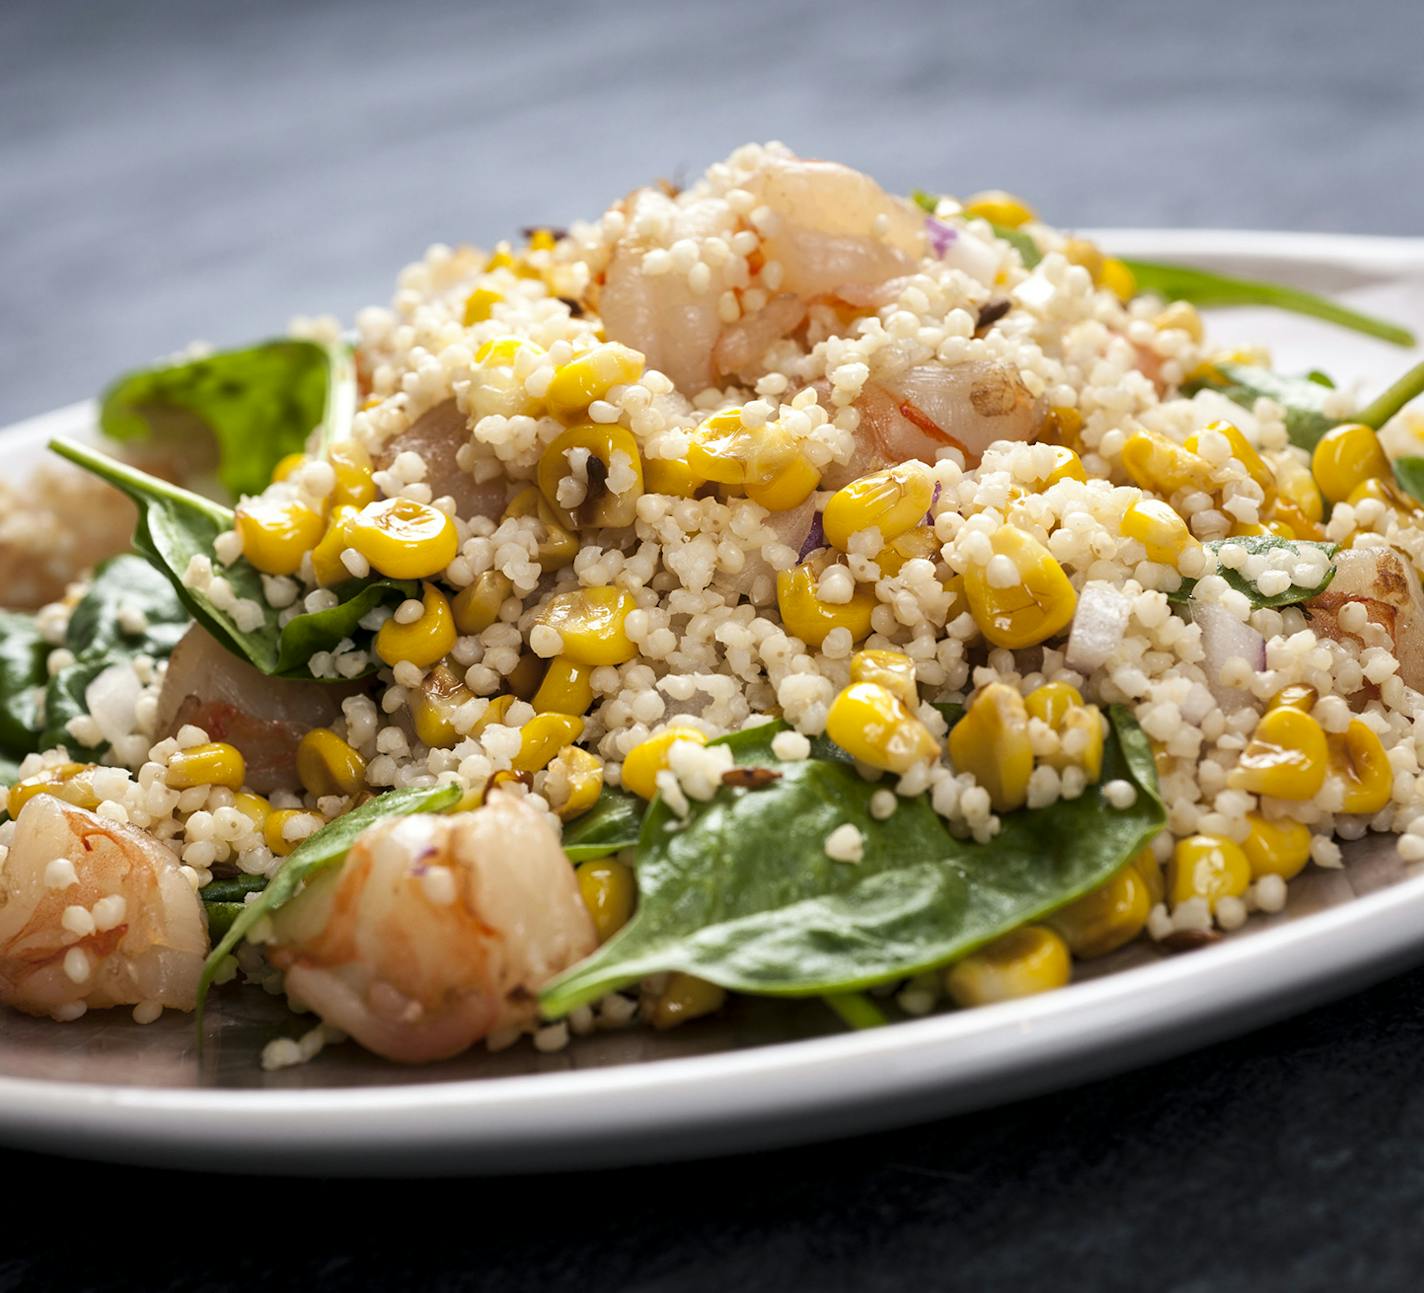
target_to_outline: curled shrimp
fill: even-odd
[[[201,902],[169,849],[142,831],[103,818],[45,793],[33,797],[20,812],[3,870],[3,904],[0,908],[0,1002],[29,1013],[73,1019],[87,1007],[147,1004],[192,1011],[209,939]]]
[[[370,1049],[392,1060],[419,1063],[453,1056],[494,1031],[520,1027],[535,1019],[537,990],[548,979],[594,950],[596,939],[570,865],[548,820],[525,800],[498,793],[476,811],[449,816],[421,815],[389,819],[370,827],[356,840],[343,867],[320,876],[273,917],[277,941],[267,949],[270,961],[285,972],[288,993]]]

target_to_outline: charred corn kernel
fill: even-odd
[[[597,756],[576,746],[568,745],[561,750],[549,766],[549,779],[545,787],[545,793],[553,810],[561,820],[572,820],[592,808],[599,798],[603,784],[603,762]]]
[[[1076,609],[1077,595],[1061,565],[1039,541],[1016,526],[1003,525],[993,532],[990,541],[994,558],[1006,557],[1017,579],[1007,586],[999,586],[998,563],[992,559],[986,567],[972,563],[964,573],[965,592],[973,618],[986,639],[997,646],[1018,649],[1038,644],[1069,627]]]
[[[836,696],[827,715],[827,735],[860,763],[901,775],[918,764],[938,757],[942,748],[921,721],[911,713],[895,693],[877,682],[853,682]]]
[[[811,564],[804,563],[786,571],[777,572],[776,586],[778,606],[783,625],[791,633],[812,648],[819,648],[833,629],[844,628],[850,632],[853,643],[863,640],[870,632],[872,615],[877,602],[873,589],[864,585],[857,585],[850,602],[842,604],[824,603],[817,596],[818,574]]]
[[[512,581],[500,571],[488,570],[479,575],[474,582],[459,592],[451,602],[452,615],[459,632],[468,635],[477,635],[490,627],[498,620],[501,608],[513,591]]]
[[[636,382],[644,372],[644,358],[642,354],[620,343],[606,342],[574,358],[556,369],[545,396],[546,403],[552,415],[565,419],[582,414],[594,400],[601,399],[612,387]]]
[[[961,1007],[979,1006],[1012,1000],[1065,986],[1071,978],[1071,961],[1068,947],[1060,935],[1045,926],[1029,925],[1013,931],[954,964],[945,972],[945,987],[952,999]]]
[[[912,708],[918,704],[915,664],[909,656],[899,651],[877,649],[857,652],[852,658],[850,666],[850,678],[852,682],[865,682],[878,684],[890,692],[905,705]]]
[[[1028,731],[1028,715],[1023,698],[1014,688],[1002,683],[993,683],[981,690],[949,733],[949,754],[957,771],[971,773],[978,784],[988,791],[995,812],[1011,811],[1026,803],[1029,780],[1033,770],[1033,754]]]
[[[1017,228],[1036,219],[1035,213],[1021,198],[1002,190],[993,189],[978,192],[966,200],[963,209],[966,218],[982,218],[993,224],[1009,228]]]
[[[352,527],[359,510],[350,504],[333,507],[329,515],[324,534],[311,552],[313,575],[321,587],[332,587],[347,582],[353,575],[341,558],[341,554],[352,546]]]
[[[710,415],[691,434],[686,463],[692,472],[705,480],[727,485],[767,484],[788,466],[798,453],[795,442],[776,422],[753,428],[744,425],[741,407],[733,407]]]
[[[649,801],[657,791],[656,776],[667,768],[671,747],[680,740],[702,745],[707,745],[707,737],[698,729],[687,726],[671,726],[653,735],[633,747],[625,757],[622,770],[622,787]]]
[[[408,661],[421,669],[432,665],[447,655],[455,645],[457,632],[449,601],[441,591],[432,584],[427,583],[422,586],[421,611],[419,618],[409,623],[400,623],[394,618],[388,619],[377,632],[374,643],[376,655],[389,666]]]
[[[370,459],[361,447],[351,442],[342,442],[333,446],[328,457],[335,476],[335,485],[329,500],[331,506],[352,506],[359,509],[374,500],[376,492]]]
[[[1072,449],[1076,452],[1081,452],[1081,434],[1084,422],[1082,415],[1076,408],[1069,406],[1053,406],[1049,410],[1045,423],[1043,438],[1048,441]]]
[[[245,780],[246,772],[245,760],[239,750],[225,742],[210,742],[180,750],[172,756],[167,768],[166,783],[172,789],[186,789],[202,785],[221,785],[233,790],[240,789]]]
[[[616,860],[603,859],[583,863],[577,869],[576,876],[580,895],[592,919],[598,943],[604,943],[627,924],[635,909],[637,893],[633,871],[629,866]]]
[[[666,985],[656,998],[651,1014],[652,1027],[664,1030],[715,1012],[721,1008],[726,999],[726,991],[718,985],[685,973],[678,972],[670,975]]]
[[[1126,441],[1121,455],[1124,468],[1135,483],[1144,489],[1169,495],[1183,488],[1212,494],[1217,487],[1211,466],[1207,461],[1159,432],[1145,430],[1133,433]]]
[[[1260,719],[1237,767],[1228,777],[1228,785],[1256,794],[1294,800],[1309,800],[1317,794],[1324,783],[1329,761],[1325,733],[1313,717],[1290,705],[1267,710]]]
[[[1071,708],[1084,706],[1083,697],[1078,689],[1067,683],[1055,682],[1044,684],[1028,693],[1024,698],[1024,706],[1029,717],[1036,718],[1057,729]]]
[[[6,811],[12,820],[17,818],[26,804],[38,794],[50,794],[72,805],[92,810],[98,807],[100,800],[92,785],[92,775],[97,765],[72,762],[58,765],[18,782],[9,789]]]
[[[536,711],[580,715],[585,714],[592,703],[591,667],[565,656],[558,656],[550,662],[532,701]]]
[[[546,712],[535,716],[520,729],[521,741],[520,749],[511,762],[515,771],[531,773],[545,768],[560,750],[577,740],[584,728],[584,719],[574,715]]]
[[[1189,301],[1173,301],[1153,319],[1154,327],[1163,331],[1171,329],[1184,331],[1196,342],[1200,343],[1204,335],[1203,323],[1197,310]]]
[[[1142,543],[1149,561],[1174,567],[1187,548],[1199,546],[1186,523],[1171,505],[1159,499],[1144,496],[1129,506],[1124,514],[1121,527],[1122,535]]]
[[[787,511],[802,504],[817,487],[820,481],[820,472],[798,452],[780,472],[765,484],[747,484],[746,495],[754,502],[772,512]]]
[[[1250,812],[1247,816],[1248,834],[1241,846],[1249,862],[1252,879],[1257,879],[1265,875],[1275,875],[1287,881],[1299,874],[1309,860],[1312,837],[1309,826],[1287,818],[1273,821]]]
[[[1107,257],[1103,261],[1096,280],[1099,286],[1110,291],[1124,303],[1131,300],[1137,293],[1137,286],[1135,276],[1129,266],[1119,258]]]
[[[502,293],[489,288],[480,287],[473,290],[465,300],[463,315],[463,324],[467,327],[486,321],[492,316],[494,306],[503,303],[505,298]]]
[[[1274,499],[1276,488],[1275,474],[1239,429],[1233,424],[1224,420],[1215,420],[1203,430],[1221,434],[1230,444],[1232,457],[1241,463],[1248,475],[1262,490],[1268,504]],[[1184,443],[1184,449],[1198,455],[1202,432],[1197,432],[1189,436]]]
[[[693,497],[704,481],[696,476],[684,461],[669,459],[649,459],[644,462],[644,487],[646,492],[685,498]]]
[[[531,652],[526,652],[521,657],[515,667],[506,677],[505,681],[509,689],[519,700],[531,701],[537,692],[545,672],[545,662]]]
[[[923,463],[911,461],[863,476],[839,490],[826,503],[822,519],[827,542],[845,552],[853,534],[872,527],[879,529],[883,541],[889,542],[921,524],[931,504],[933,489],[932,478]]]
[[[530,485],[518,491],[505,509],[504,518],[534,516],[542,523],[543,531],[536,548],[536,558],[545,572],[558,570],[572,563],[580,547],[578,537],[564,526],[537,487]]]
[[[284,833],[286,825],[294,818],[303,814],[303,810],[295,809],[272,810],[266,817],[262,827],[263,839],[269,849],[278,856],[288,856],[302,841],[286,839]]]
[[[489,725],[507,725],[506,721],[509,709],[517,699],[512,693],[493,697],[484,712],[471,728],[471,735],[479,737]]]
[[[1325,499],[1332,503],[1346,501],[1354,490],[1364,481],[1371,478],[1388,479],[1391,474],[1391,467],[1374,430],[1365,424],[1355,423],[1335,426],[1321,437],[1312,454],[1312,473]]]
[[[1137,872],[1145,887],[1151,905],[1162,902],[1165,896],[1165,884],[1162,866],[1150,844],[1133,856],[1129,863]]]
[[[1228,837],[1200,834],[1178,840],[1169,864],[1167,882],[1169,899],[1173,908],[1192,898],[1204,899],[1213,912],[1221,898],[1242,896],[1251,882],[1251,868],[1242,848]]]
[[[616,424],[587,423],[572,425],[555,438],[542,453],[537,470],[538,488],[562,524],[573,529],[579,524],[611,528],[631,525],[636,518],[636,504],[644,489],[643,465],[636,439],[629,430]],[[570,454],[581,449],[587,452],[585,501],[573,507],[566,507],[558,498],[560,482],[571,475]],[[608,487],[609,480],[618,480],[623,486],[616,493]]]
[[[885,545],[875,560],[883,577],[893,577],[899,573],[906,561],[916,559],[938,560],[941,550],[941,544],[932,527],[921,525],[910,530]]]
[[[1089,959],[1110,953],[1135,938],[1145,926],[1152,904],[1148,888],[1137,868],[1130,861],[1105,884],[1054,913],[1047,922],[1065,941],[1075,957]]]
[[[1309,468],[1294,458],[1287,458],[1276,465],[1275,471],[1278,505],[1283,502],[1292,505],[1310,521],[1317,523],[1323,521],[1324,509],[1321,493]]]
[[[1307,684],[1296,683],[1287,685],[1272,696],[1267,706],[1267,710],[1282,707],[1287,707],[1299,710],[1307,714],[1311,713],[1318,699],[1317,689]]]
[[[624,664],[637,655],[637,647],[627,635],[625,621],[638,604],[632,594],[615,586],[597,586],[554,595],[540,613],[537,622],[559,632],[563,645],[562,654],[577,662],[589,666]]]
[[[1087,476],[1079,455],[1072,448],[1062,445],[1058,445],[1053,447],[1055,452],[1055,465],[1043,479],[1040,488],[1046,489],[1063,480],[1071,480],[1086,483]]]
[[[1363,720],[1352,720],[1343,733],[1331,733],[1327,738],[1331,777],[1338,781],[1343,791],[1342,811],[1349,814],[1370,815],[1377,813],[1389,803],[1393,792],[1394,771],[1378,735]]]
[[[329,728],[316,728],[306,733],[298,743],[296,761],[299,780],[309,794],[319,797],[336,795],[353,796],[365,788],[366,762],[357,751]]]
[[[296,500],[281,500],[256,497],[239,504],[235,514],[235,528],[242,541],[243,556],[256,569],[270,575],[291,575],[300,568],[303,556],[317,544],[323,533],[323,520],[317,512]]]
[[[296,452],[283,456],[277,463],[273,469],[272,478],[274,482],[287,480],[291,476],[307,462],[306,453]]]
[[[429,748],[451,748],[460,740],[453,721],[455,711],[462,705],[474,699],[474,695],[458,672],[442,662],[432,668],[409,698],[413,724],[417,738]]]
[[[1101,276],[1104,257],[1100,248],[1088,239],[1073,237],[1066,240],[1062,250],[1064,256],[1072,264],[1077,265],[1087,270],[1096,284]]]
[[[350,519],[350,543],[379,573],[395,579],[422,579],[441,573],[458,553],[459,539],[453,520],[442,510],[410,499],[398,497],[369,503]]]

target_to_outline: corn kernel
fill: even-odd
[[[1028,731],[1028,715],[1023,698],[1014,688],[1002,683],[993,683],[981,690],[949,733],[949,750],[952,762],[958,771],[971,773],[979,785],[988,791],[994,812],[1012,811],[1026,803],[1029,780],[1033,769],[1033,753]]]
[[[1261,717],[1237,767],[1228,777],[1228,784],[1255,794],[1295,800],[1309,800],[1317,794],[1324,783],[1328,765],[1326,737],[1319,723],[1309,715],[1289,705],[1269,710]]]
[[[452,613],[459,632],[468,635],[478,635],[493,625],[499,618],[500,610],[513,591],[512,581],[500,571],[488,570],[479,575],[473,583],[457,593],[451,604]]]
[[[1356,719],[1351,721],[1344,732],[1328,734],[1327,741],[1331,777],[1338,780],[1343,790],[1342,810],[1348,814],[1373,815],[1383,809],[1390,801],[1393,791],[1393,769],[1378,735],[1363,721]]]
[[[1129,863],[1134,869],[1143,883],[1149,898],[1150,905],[1154,905],[1165,900],[1165,883],[1162,866],[1153,848],[1149,845],[1141,850],[1130,859]]]
[[[639,651],[626,632],[626,620],[638,603],[629,591],[612,586],[600,586],[580,589],[555,595],[539,614],[536,622],[559,631],[563,645],[562,654],[581,664],[593,666],[622,664],[634,658]]]
[[[494,306],[503,303],[504,299],[503,293],[487,288],[481,287],[473,290],[465,300],[463,315],[463,325],[469,327],[488,320],[492,315]]]
[[[1309,860],[1312,837],[1309,826],[1288,818],[1272,821],[1255,812],[1247,814],[1248,833],[1242,848],[1249,862],[1252,878],[1257,879],[1265,875],[1275,875],[1288,881],[1298,875]]]
[[[1047,927],[1030,925],[1012,931],[951,966],[945,973],[945,986],[952,999],[961,1007],[979,1006],[1012,1000],[1065,986],[1071,978],[1071,961],[1068,947],[1059,935]]]
[[[355,749],[328,728],[316,728],[306,733],[298,744],[296,760],[299,780],[308,793],[319,798],[332,795],[353,796],[365,787],[366,762]]]
[[[432,665],[447,655],[455,645],[457,632],[449,601],[435,585],[426,582],[422,590],[420,617],[411,623],[401,624],[394,618],[388,619],[377,632],[374,643],[375,654],[388,665],[408,662],[422,668]]]
[[[266,817],[262,827],[263,839],[269,849],[278,856],[286,856],[293,852],[301,841],[285,839],[284,832],[286,825],[294,818],[303,814],[303,810],[295,809],[272,810]]]
[[[577,536],[563,525],[561,519],[566,513],[556,514],[537,487],[530,485],[518,491],[505,509],[504,518],[535,516],[544,528],[536,546],[536,559],[545,572],[555,571],[571,564],[577,555],[580,545]]]
[[[723,1006],[727,995],[724,989],[707,981],[685,973],[678,972],[670,975],[666,985],[658,995],[651,1011],[650,1020],[654,1028],[664,1030],[715,1012]]]
[[[1424,510],[1393,483],[1377,477],[1372,477],[1363,481],[1352,490],[1347,501],[1353,507],[1367,500],[1374,500],[1381,503],[1403,522],[1417,526],[1424,525]]]
[[[820,481],[820,472],[798,452],[784,468],[765,484],[749,483],[746,487],[747,496],[754,502],[772,512],[788,511],[804,502],[817,487]]]
[[[467,398],[470,407],[477,409],[483,415],[496,414],[508,417],[538,414],[541,403],[528,395],[523,381],[544,359],[546,352],[537,344],[522,337],[506,336],[488,340],[476,352]]]
[[[395,579],[426,579],[443,571],[457,555],[459,543],[456,527],[449,515],[437,508],[405,498],[393,498],[367,504],[350,521],[350,545],[363,555],[377,572]]]
[[[1154,327],[1161,331],[1172,329],[1184,331],[1198,344],[1204,339],[1204,329],[1200,314],[1190,302],[1180,300],[1172,302],[1153,319]]]
[[[1276,465],[1275,471],[1278,505],[1283,502],[1293,505],[1307,520],[1319,524],[1324,518],[1324,508],[1321,493],[1309,468],[1293,458],[1287,458]]]
[[[691,434],[686,463],[692,472],[705,480],[727,485],[768,484],[792,462],[798,451],[790,435],[775,422],[751,429],[743,423],[741,407],[733,407],[710,415]]]
[[[543,660],[531,652],[525,652],[520,658],[514,669],[507,675],[505,681],[509,689],[519,700],[531,701],[537,692],[545,672],[546,667]]]
[[[1062,253],[1071,264],[1077,265],[1087,270],[1096,285],[1100,280],[1104,258],[1102,251],[1096,244],[1087,239],[1076,237],[1071,237],[1065,240]]]
[[[563,748],[549,765],[549,779],[546,783],[544,792],[557,816],[566,821],[576,818],[591,809],[599,798],[603,784],[603,762],[597,756],[576,746],[570,745]]]
[[[636,904],[637,891],[633,870],[624,863],[609,858],[582,863],[577,869],[576,876],[580,895],[592,919],[598,942],[603,944],[631,920]]]
[[[896,695],[882,685],[872,682],[853,682],[837,695],[827,715],[827,736],[858,761],[884,771],[903,774],[919,763],[937,758],[942,750],[939,743]]]
[[[1316,688],[1307,684],[1296,683],[1287,685],[1274,694],[1267,704],[1267,710],[1286,706],[1310,714],[1319,698]]]
[[[1226,420],[1217,420],[1209,424],[1204,430],[1222,435],[1229,443],[1232,455],[1245,469],[1248,475],[1261,489],[1268,505],[1273,501],[1276,489],[1276,475],[1238,428]],[[1191,453],[1198,453],[1201,433],[1194,433],[1184,442],[1184,448]]]
[[[375,499],[376,491],[370,459],[362,448],[353,442],[343,441],[333,446],[329,454],[329,461],[335,476],[335,486],[328,500],[329,506],[350,506],[360,509]]]
[[[1235,842],[1226,837],[1201,834],[1178,840],[1168,870],[1168,893],[1174,907],[1190,899],[1203,899],[1214,913],[1217,903],[1224,897],[1241,897],[1251,882],[1250,865],[1244,852]]]
[[[1046,489],[1063,480],[1072,480],[1086,484],[1087,475],[1078,453],[1071,448],[1063,445],[1054,446],[1055,465],[1042,480],[1039,489]]]
[[[1144,489],[1168,496],[1183,488],[1212,494],[1217,487],[1211,466],[1207,461],[1159,432],[1145,430],[1132,433],[1123,447],[1121,458],[1124,468],[1135,483]]]
[[[1076,408],[1069,406],[1052,406],[1049,410],[1042,433],[1042,439],[1050,443],[1067,447],[1079,453],[1082,449],[1081,434],[1084,423],[1082,415]]]
[[[312,551],[312,569],[317,583],[323,587],[333,587],[349,581],[353,576],[340,557],[345,550],[352,547],[352,526],[359,510],[352,505],[339,505],[331,509],[324,534]]]
[[[512,762],[513,770],[520,772],[534,772],[545,768],[560,750],[577,740],[584,728],[584,720],[578,716],[547,712],[535,716],[520,729],[521,745]]]
[[[694,474],[684,461],[669,459],[650,459],[644,462],[644,487],[646,492],[676,497],[691,498],[705,482]]]
[[[409,703],[416,737],[429,748],[452,748],[460,738],[452,720],[456,709],[473,699],[474,695],[458,672],[443,663],[438,664],[427,673],[420,686],[410,697]]]
[[[233,790],[240,789],[246,777],[245,759],[233,745],[223,742],[210,742],[175,752],[168,765],[165,781],[170,788],[186,789],[202,785],[221,785]]]
[[[293,452],[282,457],[273,468],[271,480],[275,482],[284,481],[288,479],[308,461],[306,453],[300,452]]]
[[[579,524],[610,528],[631,525],[636,518],[636,504],[644,489],[643,465],[636,439],[626,428],[615,424],[598,424],[589,422],[569,427],[553,440],[541,454],[537,471],[538,488],[565,527],[574,528]],[[558,492],[561,481],[570,475],[569,452],[582,449],[588,452],[586,498],[574,508],[567,508],[559,502]],[[613,469],[615,454],[632,470],[633,482],[620,492],[612,493],[604,482]],[[593,467],[596,460],[602,469]]]
[[[905,562],[914,559],[938,560],[941,554],[941,544],[933,529],[928,526],[921,525],[910,530],[884,546],[876,559],[882,577],[892,578],[899,574]],[[957,581],[962,589],[962,577],[952,576]]]
[[[965,590],[971,613],[981,632],[993,645],[1015,649],[1036,645],[1059,633],[1072,622],[1078,596],[1060,564],[1038,540],[1015,526],[1001,525],[990,538],[993,555],[1007,557],[1012,562],[1020,581],[1006,588],[990,585],[986,566],[971,564],[964,574]]]
[[[558,656],[550,662],[532,702],[537,712],[555,712],[573,715],[581,715],[587,712],[593,701],[593,690],[591,682],[592,667],[565,656]]]
[[[1129,266],[1118,258],[1106,257],[1103,262],[1097,278],[1098,285],[1112,292],[1121,301],[1125,303],[1131,300],[1137,293],[1137,286],[1135,276]]]
[[[910,461],[861,477],[839,490],[828,500],[823,513],[823,526],[827,541],[843,551],[847,550],[851,537],[859,531],[874,527],[879,529],[882,540],[888,542],[921,524],[931,504],[933,489],[932,478],[922,463]]]
[[[1081,959],[1089,959],[1108,954],[1135,938],[1145,926],[1152,904],[1148,888],[1137,868],[1130,861],[1104,885],[1053,913],[1046,922],[1063,937],[1073,954]]]
[[[256,569],[270,575],[291,575],[299,569],[304,555],[315,546],[322,536],[323,524],[321,516],[314,510],[295,500],[281,500],[258,497],[242,502],[235,511],[235,528],[242,541],[243,556]]]
[[[491,699],[484,712],[471,728],[471,735],[478,737],[490,725],[507,725],[508,710],[515,702],[517,698],[511,694],[504,694]]]
[[[916,682],[916,668],[912,659],[903,652],[880,649],[857,652],[852,658],[850,668],[850,681],[876,683],[893,694],[898,700],[911,709],[918,705],[919,700]]]
[[[687,741],[700,745],[707,745],[707,737],[698,729],[688,726],[671,726],[645,739],[628,752],[623,763],[621,785],[647,801],[657,793],[656,776],[667,768],[671,747],[676,741]]]
[[[1337,426],[1322,435],[1312,454],[1312,472],[1322,494],[1331,503],[1344,502],[1363,481],[1371,478],[1388,479],[1391,474],[1391,467],[1374,430],[1367,425],[1356,423]]]
[[[1024,707],[1030,717],[1037,718],[1056,730],[1070,709],[1083,706],[1084,702],[1080,691],[1069,683],[1054,682],[1041,685],[1024,696]]]
[[[1018,228],[1036,219],[1035,212],[1022,199],[1003,190],[992,189],[978,192],[965,201],[963,211],[966,218],[981,218],[1004,228]]]
[[[565,419],[581,415],[593,401],[600,399],[614,386],[632,384],[642,376],[644,369],[644,356],[638,352],[617,342],[608,342],[593,348],[556,368],[545,397],[549,410],[554,416]]]
[[[74,806],[92,810],[98,807],[100,800],[92,785],[92,777],[97,765],[71,762],[46,769],[11,786],[9,790],[6,811],[11,820],[17,819],[25,805],[38,794],[50,794]]]
[[[1199,546],[1181,516],[1167,503],[1153,497],[1142,497],[1128,507],[1122,520],[1121,531],[1124,536],[1139,541],[1143,546],[1149,561],[1174,567],[1187,549]]]
[[[872,614],[877,603],[873,589],[863,585],[857,585],[849,603],[841,604],[823,603],[817,596],[818,575],[812,564],[804,563],[788,571],[778,572],[776,582],[777,600],[782,623],[789,632],[813,649],[821,647],[829,633],[836,628],[847,628],[854,643],[862,640],[870,633]]]

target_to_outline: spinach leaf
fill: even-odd
[[[994,224],[991,227],[996,238],[1009,243],[1018,251],[1026,269],[1032,270],[1042,261],[1042,254],[1032,237],[1020,230]]]
[[[88,757],[97,761],[105,746],[86,747],[68,732],[69,721],[88,713],[85,694],[90,684],[114,659],[102,658],[78,662],[66,667],[51,677],[45,691],[44,723],[36,742],[36,750],[46,750],[63,745],[74,757]]]
[[[241,901],[204,901],[204,910],[207,917],[209,939],[222,939],[227,935],[247,905]]]
[[[46,661],[50,648],[41,635],[34,616],[0,609],[0,753],[18,758],[35,750],[39,725],[39,699],[47,678]]]
[[[1393,465],[1394,475],[1401,488],[1414,499],[1424,503],[1424,457],[1407,456],[1394,460]]]
[[[781,764],[769,745],[782,724],[771,724],[722,738],[740,763],[772,766],[783,775],[763,790],[721,789],[711,802],[694,804],[685,823],[655,800],[643,824],[637,862],[640,906],[629,924],[597,952],[548,984],[540,996],[543,1013],[553,1018],[648,974],[679,969],[741,992],[788,996],[841,994],[938,967],[1102,884],[1165,824],[1149,744],[1126,710],[1113,708],[1100,783],[1126,778],[1137,788],[1136,802],[1126,810],[1112,809],[1096,785],[1078,799],[1005,816],[1000,834],[983,846],[951,836],[924,796],[903,801],[887,821],[873,818],[868,805],[877,785],[863,781],[849,762],[819,758]],[[832,861],[823,850],[828,833],[847,822],[861,830],[865,854],[858,865]]]
[[[200,1036],[205,997],[223,959],[238,945],[261,917],[271,914],[287,903],[308,879],[343,862],[352,844],[365,828],[386,817],[427,812],[436,813],[446,811],[462,797],[461,785],[452,781],[425,788],[393,789],[334,819],[298,845],[270,879],[256,902],[246,903],[208,955],[199,985],[195,1017]]]
[[[349,427],[355,404],[354,366],[349,346],[329,347],[307,340],[284,339],[128,373],[111,385],[101,398],[100,425],[104,434],[119,442],[188,437],[196,426],[208,429],[217,444],[219,478],[234,497],[264,489],[278,460],[302,449],[309,435],[320,425],[323,444]]]
[[[1405,347],[1414,345],[1415,337],[1408,329],[1348,308],[1311,293],[1280,284],[1238,278],[1193,267],[1127,258],[1122,258],[1135,277],[1138,290],[1170,300],[1182,300],[1204,308],[1248,306],[1266,306],[1310,316]]]
[[[1301,587],[1293,584],[1280,594],[1265,595],[1237,569],[1219,568],[1217,572],[1234,589],[1244,594],[1255,608],[1278,608],[1307,601],[1324,591],[1334,578],[1336,567],[1332,561],[1321,581],[1313,587]],[[1216,552],[1226,544],[1239,545],[1251,556],[1285,549],[1298,554],[1307,549],[1321,550],[1332,559],[1340,549],[1336,543],[1301,540],[1288,540],[1268,533],[1267,535],[1243,536],[1207,541],[1203,546]],[[1176,591],[1167,595],[1169,601],[1180,604],[1188,601],[1197,583],[1196,579],[1186,579]]]
[[[637,845],[646,804],[639,796],[617,787],[604,786],[595,805],[568,824],[563,833],[563,847],[571,862],[600,858]]]
[[[261,893],[268,885],[268,876],[241,874],[236,876],[211,881],[198,892],[205,903],[224,902],[242,902],[249,893]]]
[[[229,612],[216,606],[206,594],[185,584],[185,575],[194,557],[212,558],[214,540],[233,525],[232,510],[72,441],[58,438],[49,445],[55,452],[121,489],[139,506],[139,519],[133,545],[167,580],[192,615],[227,649],[269,676],[312,679],[308,664],[313,652],[333,649],[346,637],[360,643],[372,637],[358,622],[378,605],[395,604],[419,593],[416,582],[378,578],[364,582],[354,581],[335,590],[341,601],[328,610],[300,614],[279,626],[277,612],[266,603],[259,573],[243,560],[221,571],[236,595],[254,602],[263,609],[264,621],[254,630],[240,628]]]

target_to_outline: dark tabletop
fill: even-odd
[[[1193,225],[1419,234],[1424,228],[1424,10],[1417,1],[1128,3],[807,3],[475,4],[5,3],[0,23],[0,424],[89,395],[112,374],[197,338],[229,344],[279,330],[293,313],[351,312],[389,296],[395,272],[432,241],[493,240],[525,224],[587,216],[650,176],[689,176],[745,139],[770,138],[872,170],[888,187],[1013,188],[1063,225]],[[1424,971],[1244,1039],[1117,1080],[985,1114],[819,1148],[591,1176],[429,1183],[266,1182],[133,1171],[0,1152],[0,1289],[44,1288],[570,1289],[924,1288],[1249,1290],[1424,1287]]]

